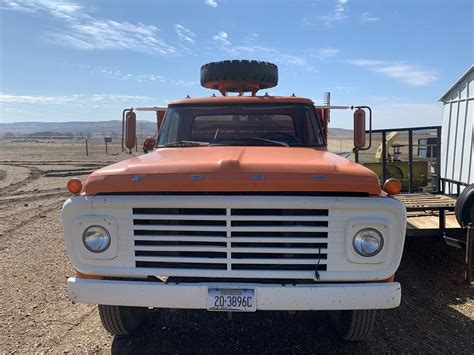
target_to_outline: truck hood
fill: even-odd
[[[332,153],[311,148],[289,147],[276,147],[202,146],[200,147],[172,148],[162,148],[148,154],[138,156],[97,170],[88,177],[83,193],[90,195],[105,193],[180,192],[316,192],[341,193],[363,193],[377,196],[381,192],[378,178],[371,170]]]

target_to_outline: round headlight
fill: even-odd
[[[110,246],[111,238],[109,232],[103,227],[94,225],[87,228],[83,233],[83,243],[86,248],[90,251],[94,253],[100,253],[105,251]]]
[[[353,246],[355,250],[358,254],[362,256],[367,257],[373,256],[379,253],[383,246],[383,237],[381,233],[375,229],[371,228],[366,228],[357,232],[354,237],[353,242]]]

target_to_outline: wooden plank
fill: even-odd
[[[439,215],[429,215],[427,216],[420,216],[408,217],[407,223],[407,227],[413,229],[432,229],[439,228]],[[455,215],[451,214],[446,216],[446,228],[461,228],[457,221]]]
[[[412,210],[410,211],[425,209],[440,209],[445,207],[451,210],[455,205],[456,200],[449,196],[440,194],[418,193],[413,194],[402,194],[395,196],[398,200],[404,204],[408,211]]]

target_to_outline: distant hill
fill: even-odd
[[[122,128],[121,121],[115,120],[109,121],[84,122],[80,121],[64,122],[26,122],[0,123],[0,138],[6,137],[35,136],[39,136],[43,133],[47,133],[46,136],[52,135],[59,136],[67,135],[97,137],[110,136],[120,137]],[[149,121],[137,121],[137,134],[147,136],[155,134],[156,130],[156,123]]]
[[[353,135],[353,130],[340,128],[334,128],[329,126],[329,136],[348,136]]]
[[[28,122],[0,123],[0,138],[27,137],[35,137],[66,136],[101,137],[106,136],[121,137],[121,121],[114,120],[112,121],[105,121],[85,122],[81,121],[63,122]],[[141,136],[149,136],[155,134],[156,128],[156,123],[149,121],[137,121],[137,134]],[[337,128],[330,128],[329,131],[330,136],[348,136],[353,134],[352,130]]]

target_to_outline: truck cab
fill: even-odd
[[[104,327],[113,334],[124,335],[138,332],[149,308],[205,309],[209,311],[250,312],[270,310],[291,311],[330,311],[335,330],[346,340],[362,340],[368,337],[374,324],[376,311],[400,305],[401,285],[393,280],[402,256],[407,215],[403,205],[380,188],[380,181],[371,170],[327,151],[329,107],[317,107],[312,100],[293,96],[281,97],[255,94],[258,90],[275,83],[275,66],[265,62],[245,61],[225,61],[205,65],[201,71],[201,81],[204,86],[220,90],[223,95],[203,98],[188,98],[171,102],[165,110],[150,108],[157,111],[159,135],[154,151],[100,169],[91,174],[84,183],[72,180],[70,190],[76,194],[64,203],[63,218],[66,248],[77,275],[68,279],[69,296],[74,302],[97,304]],[[355,149],[365,149],[365,108],[345,107],[355,109]],[[125,146],[134,147],[135,109],[124,110]],[[394,194],[393,181],[387,191]]]

